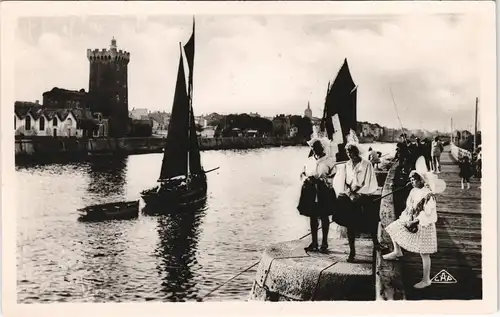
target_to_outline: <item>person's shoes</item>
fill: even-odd
[[[402,257],[403,254],[402,253],[398,253],[394,251],[388,254],[383,255],[382,258],[389,261],[396,260],[401,257]]]
[[[327,254],[328,252],[328,244],[322,244],[319,250],[320,253]]]
[[[431,285],[432,284],[430,280],[428,281],[421,281],[418,283],[414,285],[414,288],[418,289],[422,289],[427,287]]]
[[[314,243],[311,243],[311,244],[303,249],[307,252],[317,252],[318,250],[318,245]]]
[[[347,262],[352,263],[356,262],[355,261],[355,255],[356,254],[353,253],[349,254],[349,255],[347,259]]]

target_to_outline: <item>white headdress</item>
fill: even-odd
[[[313,144],[318,140],[321,144],[326,155],[326,156],[335,158],[335,154],[338,152],[336,144],[334,144],[326,137],[322,137],[314,136],[310,139],[312,140],[307,141],[308,145],[312,148]]]
[[[425,161],[425,158],[422,156],[420,156],[417,161],[415,165],[415,170],[411,171],[409,176],[411,177],[414,174],[418,174],[421,178],[425,185],[429,187],[432,192],[438,194],[444,192],[446,188],[446,184],[444,180],[439,179],[437,175],[431,172],[428,172]]]

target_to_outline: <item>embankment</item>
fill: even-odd
[[[29,138],[16,138],[15,143],[15,153],[16,161],[21,160],[52,160],[72,158],[76,159],[94,155],[122,155],[156,153],[161,153],[165,146],[166,139],[155,137],[131,138],[71,138],[37,137],[31,137]],[[234,137],[227,137],[223,138],[199,138],[200,150],[241,149],[246,149],[270,147],[305,145],[305,141],[289,138],[256,138]]]

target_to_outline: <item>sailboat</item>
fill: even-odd
[[[349,160],[344,149],[346,144],[349,140],[353,140],[358,141],[355,133],[357,126],[357,86],[354,82],[351,75],[348,64],[347,59],[345,59],[332,84],[328,83],[327,91],[325,101],[323,116],[321,120],[320,131],[338,148],[333,151],[337,153],[336,161],[339,162]],[[310,156],[313,154],[311,150]]]
[[[178,71],[169,127],[158,180],[159,185],[143,191],[141,195],[147,206],[188,206],[206,200],[207,184],[206,172],[202,167],[200,151],[194,117],[192,102],[194,54],[194,43],[195,35],[193,22],[193,31],[191,37],[184,47],[184,50],[189,68],[189,79],[187,88],[184,68],[183,47],[179,42],[180,52]]]

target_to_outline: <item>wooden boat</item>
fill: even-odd
[[[159,178],[159,185],[141,192],[141,195],[147,206],[188,206],[206,199],[207,187],[206,171],[202,168],[200,152],[196,130],[192,103],[193,81],[194,51],[194,21],[193,24],[193,32],[184,49],[189,69],[188,88],[186,84],[183,59],[183,50],[181,44],[177,78],[170,120]]]
[[[119,202],[94,205],[79,209],[80,214],[79,221],[97,221],[125,219],[130,219],[137,218],[139,213],[139,200],[135,201]]]

